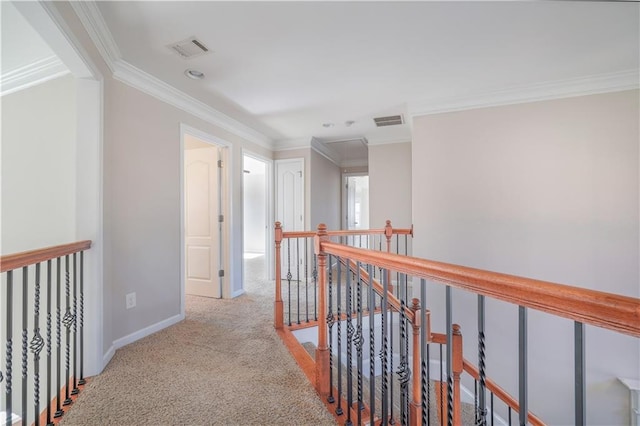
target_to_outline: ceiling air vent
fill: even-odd
[[[180,55],[182,58],[187,59],[199,56],[204,54],[208,52],[209,50],[203,43],[194,37],[189,38],[179,42],[168,45],[168,47]]]
[[[383,127],[388,126],[399,125],[403,124],[403,120],[402,115],[394,115],[392,116],[379,117],[373,119],[377,127]]]

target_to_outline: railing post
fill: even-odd
[[[421,316],[419,299],[413,297],[411,309],[414,316],[414,320],[412,324],[413,330],[412,371],[413,369],[412,394],[412,399],[410,405],[409,424],[412,426],[416,426],[420,425],[422,416],[421,409],[421,367],[420,342]]]
[[[459,324],[453,324],[453,361],[452,365],[453,379],[453,387],[454,403],[453,407],[454,411],[453,415],[454,425],[458,426],[462,424],[461,419],[461,405],[460,378],[463,371],[463,347],[462,336]]]
[[[386,224],[384,229],[384,233],[386,238],[387,246],[387,253],[391,253],[391,242],[393,234],[393,229],[390,220],[386,220]]]
[[[323,398],[327,396],[329,392],[329,378],[330,380],[329,360],[330,354],[328,350],[327,333],[327,284],[326,277],[327,255],[321,249],[321,242],[330,240],[327,234],[327,229],[325,224],[320,224],[314,241],[315,251],[318,257],[318,321],[318,343],[316,351],[316,387],[317,391]]]
[[[276,222],[275,225],[275,291],[274,314],[274,327],[277,329],[283,329],[283,304],[281,286],[281,242],[283,238],[283,233],[280,221]]]

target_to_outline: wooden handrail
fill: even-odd
[[[327,231],[328,236],[346,236],[369,235],[385,235],[385,228],[379,229],[355,230],[343,230]],[[283,238],[307,238],[316,236],[316,231],[283,231]],[[393,229],[393,234],[402,235],[409,235],[413,236],[413,228],[404,228],[402,229]]]
[[[486,389],[493,393],[495,395],[502,401],[510,407],[517,413],[520,408],[518,402],[503,389],[492,380],[486,377],[485,381]],[[463,367],[464,371],[471,375],[475,380],[479,380],[479,372],[477,368],[466,359],[463,359]],[[545,426],[544,422],[532,413],[528,411],[527,417],[529,423],[535,426]]]
[[[514,304],[546,312],[561,317],[635,336],[640,338],[640,299],[566,285],[520,277],[396,254],[357,248],[326,241],[319,242],[319,248],[323,253],[339,256],[417,277],[431,280]]]
[[[7,255],[0,257],[0,271],[2,273],[45,261],[89,249],[92,243],[89,239],[72,243],[54,246],[28,251]]]

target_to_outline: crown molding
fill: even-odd
[[[114,73],[115,69],[114,64],[122,58],[121,53],[97,5],[94,1],[72,1],[70,4],[94,43],[109,69]]]
[[[331,148],[316,138],[312,136],[310,143],[311,149],[312,149],[333,163],[340,168],[341,163],[340,160],[340,156]]]
[[[274,143],[265,135],[229,116],[125,61],[110,31],[95,2],[91,1],[84,2],[71,2],[73,8],[105,62],[113,74],[113,78],[212,124],[271,151]]]
[[[6,73],[0,76],[0,96],[4,96],[34,86],[70,73],[69,69],[65,65],[56,55],[38,60],[32,63]]]
[[[310,148],[311,144],[311,138],[298,138],[294,139],[282,139],[273,141],[273,151],[288,151],[297,149],[301,149]]]
[[[618,72],[581,77],[581,78],[554,81],[504,89],[471,96],[443,99],[408,104],[408,109],[410,117],[480,108],[557,99],[636,89],[640,87],[640,69],[634,69]]]
[[[384,138],[368,137],[367,140],[368,141],[367,145],[370,146],[386,145],[391,144],[409,143],[411,142],[411,138],[402,138],[398,139],[394,138]]]

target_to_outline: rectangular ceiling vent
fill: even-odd
[[[399,125],[403,124],[403,119],[402,115],[394,115],[392,116],[379,117],[373,119],[377,127],[383,127],[388,126]]]
[[[200,56],[210,51],[203,43],[194,37],[191,37],[186,39],[179,42],[168,45],[168,47],[180,55],[183,59],[189,59],[195,57]]]

